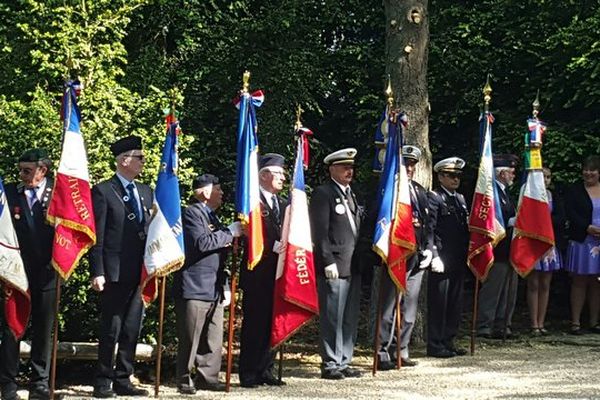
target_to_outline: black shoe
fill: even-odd
[[[112,398],[116,397],[116,393],[109,387],[95,387],[93,391],[93,395],[91,395],[95,398]]]
[[[286,385],[286,382],[277,378],[276,378],[271,374],[265,374],[261,380],[262,384],[265,384],[269,386],[282,386]]]
[[[225,384],[218,382],[211,383],[207,382],[202,382],[197,385],[196,384],[196,389],[201,390],[218,392],[225,391]]]
[[[468,352],[466,349],[455,347],[449,347],[448,350],[455,353],[458,356],[464,356],[468,354]]]
[[[29,389],[29,395],[28,399],[35,400],[50,400],[50,395],[49,388],[42,386],[34,386]]]
[[[341,371],[337,370],[324,370],[321,374],[321,378],[325,379],[336,380],[340,380],[345,378],[345,376]]]
[[[195,387],[192,386],[187,384],[182,384],[177,387],[178,393],[185,395],[192,395],[196,394],[196,390]]]
[[[256,388],[261,385],[254,381],[241,381],[240,384],[241,387],[248,388]]]
[[[1,393],[1,399],[4,400],[20,400],[20,398],[17,393],[16,389],[14,389],[2,388]]]
[[[394,369],[396,368],[396,364],[390,361],[381,361],[378,363],[377,370],[381,371],[385,371]]]
[[[451,358],[456,356],[457,355],[455,352],[445,349],[439,349],[441,350],[433,351],[427,351],[427,356],[431,357],[440,358]]]
[[[358,378],[362,376],[362,372],[360,370],[349,367],[346,368],[339,371],[345,376],[343,377],[354,378]]]
[[[401,367],[413,367],[419,364],[417,361],[414,361],[409,358],[401,358]]]
[[[114,392],[119,396],[148,396],[149,392],[145,389],[139,388],[132,385],[127,385],[125,386],[114,386]]]

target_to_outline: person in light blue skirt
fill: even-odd
[[[583,183],[576,184],[566,192],[567,215],[569,222],[569,243],[565,267],[572,274],[571,297],[571,334],[582,334],[580,319],[581,313],[587,296],[589,309],[589,324],[591,332],[600,333],[599,315],[600,311],[600,283],[597,279],[600,275],[600,156],[590,156],[583,162]]]
[[[564,207],[560,199],[549,190],[552,174],[550,168],[544,167],[543,172],[545,185],[547,189],[548,202],[552,218],[555,241],[555,247],[552,247],[536,264],[530,273],[527,278],[527,300],[529,309],[531,324],[531,332],[532,336],[542,336],[548,333],[544,326],[549,296],[550,286],[553,273],[561,268],[562,262],[559,250],[559,243],[565,222],[565,216]]]

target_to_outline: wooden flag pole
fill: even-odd
[[[396,300],[395,298],[396,306],[395,304],[396,310],[396,319],[395,323],[396,327],[396,338],[397,342],[396,345],[397,369],[400,369],[402,365],[401,356],[401,343],[400,345],[401,337],[401,321],[402,315],[401,310],[401,306],[400,302],[401,298],[400,292],[397,288],[396,291]],[[391,336],[389,340],[392,340]]]
[[[470,354],[472,357],[475,352],[475,344],[476,328],[478,308],[478,299],[480,284],[479,279],[475,276],[475,286],[473,302],[473,310],[471,330]]]
[[[282,344],[279,349],[279,354],[278,373],[278,380],[281,384],[282,380],[283,364],[283,344]]]
[[[231,298],[229,306],[228,331],[227,358],[225,391],[230,392],[232,367],[233,353],[232,355],[233,348],[235,317],[236,296],[237,288],[236,266],[238,262],[237,258],[238,246],[238,238],[234,238],[233,247],[231,281]]]
[[[55,285],[56,296],[54,310],[53,338],[51,358],[50,380],[49,385],[49,397],[51,400],[54,399],[55,389],[57,356],[58,338],[58,317],[60,305],[61,289],[61,277],[56,273],[56,287]]]
[[[160,298],[159,303],[159,327],[157,349],[156,374],[154,396],[159,397],[160,384],[161,378],[162,345],[163,337],[164,311],[165,300],[166,284],[166,277],[159,277],[160,282],[159,289],[159,294]]]

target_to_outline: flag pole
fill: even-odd
[[[471,341],[470,352],[471,356],[474,356],[475,350],[475,342],[476,328],[478,309],[478,301],[480,285],[479,278],[475,275],[475,281],[476,281],[474,293],[473,306],[473,311],[471,331]],[[482,91],[484,96],[484,110],[485,114],[489,113],[489,104],[491,100],[491,96],[492,90],[490,83],[490,74],[487,74],[486,82]]]
[[[400,303],[401,297],[400,291],[396,289],[396,297],[395,302],[396,302],[395,306],[396,310],[396,322],[395,320],[396,328],[396,365],[397,369],[400,369],[402,365],[401,356],[401,346],[400,342],[401,338],[401,320],[402,316]]]
[[[235,315],[237,284],[236,272],[238,247],[238,238],[234,238],[233,245],[232,265],[231,276],[231,299],[229,305],[228,330],[227,358],[225,391],[230,392],[231,381],[232,363],[233,357],[232,353],[233,349]]]
[[[156,371],[156,375],[154,395],[155,397],[159,397],[160,384],[161,378],[162,345],[163,337],[164,311],[165,300],[166,282],[166,277],[160,277],[159,294],[160,298],[159,303],[159,326],[158,337],[157,350]]]
[[[283,366],[283,344],[282,344],[279,349],[279,354],[278,373],[278,380],[281,384],[282,380]]]
[[[57,354],[58,340],[58,316],[60,307],[61,287],[61,277],[56,273],[56,284],[55,288],[56,296],[54,308],[53,338],[51,358],[50,382],[49,385],[49,398],[54,399],[55,388],[56,374]]]

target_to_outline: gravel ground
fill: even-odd
[[[414,350],[414,358],[420,362],[417,367],[391,371],[378,372],[374,378],[370,372],[371,359],[368,350],[359,350],[354,364],[365,371],[362,378],[333,381],[319,380],[319,358],[312,353],[308,355],[300,353],[286,354],[284,365],[284,379],[288,384],[283,387],[262,387],[254,389],[242,389],[237,382],[237,375],[233,375],[234,383],[230,393],[199,392],[194,396],[184,397],[199,399],[238,399],[242,400],[261,399],[406,399],[414,400],[427,399],[600,399],[600,335],[589,334],[579,337],[559,333],[547,337],[531,339],[523,337],[519,340],[503,342],[493,340],[479,341],[475,355],[442,360],[423,357],[423,349]],[[67,399],[90,398],[92,390],[91,386],[70,385],[61,387],[59,391]],[[161,386],[161,398],[169,399],[182,398],[173,385]],[[142,385],[152,392],[153,385]],[[22,397],[26,399],[26,392],[21,392]]]

